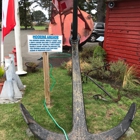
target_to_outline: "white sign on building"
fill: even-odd
[[[59,35],[28,35],[28,52],[62,52],[62,37],[61,35],[57,36]]]

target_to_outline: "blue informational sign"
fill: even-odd
[[[28,35],[28,51],[31,52],[62,52],[62,36],[52,35]]]

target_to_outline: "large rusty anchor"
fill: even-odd
[[[103,132],[99,134],[92,134],[88,132],[86,123],[85,114],[84,104],[83,100],[82,87],[80,69],[79,63],[78,46],[76,40],[72,45],[72,52],[73,68],[73,72],[72,76],[73,78],[73,125],[72,132],[68,134],[69,140],[116,140],[122,136],[126,131],[129,127],[131,123],[133,120],[136,108],[136,105],[133,103],[130,108],[127,114],[121,123],[117,126],[105,132]],[[22,114],[25,120],[33,134],[42,140],[65,140],[65,139],[64,135],[51,132],[43,128],[38,124],[35,121],[23,105],[24,104],[21,104],[21,108]]]
[[[88,132],[86,123],[85,114],[84,104],[83,100],[82,87],[81,76],[79,63],[78,46],[78,41],[73,41],[72,48],[72,55],[73,69],[72,73],[73,81],[73,125],[72,132],[71,132],[68,134],[69,140],[116,140],[122,136],[126,131],[129,127],[131,123],[133,120],[136,108],[136,105],[133,103],[130,108],[127,114],[123,120],[119,125],[105,132],[103,132],[99,134],[92,134]],[[65,140],[65,138],[63,134],[59,134],[52,132],[49,131],[43,128],[38,124],[35,121],[23,105],[24,104],[21,104],[21,108],[22,114],[25,120],[33,134],[42,140]]]
[[[73,15],[73,23],[72,38],[70,39],[72,48],[72,72],[73,92],[73,126],[72,130],[68,135],[69,140],[116,140],[118,139],[126,132],[134,118],[134,115],[136,111],[136,107],[135,103],[132,104],[128,112],[124,118],[120,123],[119,125],[115,127],[110,130],[97,134],[92,134],[88,132],[86,121],[84,105],[82,89],[82,85],[80,68],[79,59],[78,45],[79,40],[77,37],[77,0],[74,0]],[[21,111],[24,118],[28,126],[33,134],[41,140],[65,140],[65,138],[63,134],[58,134],[47,130],[42,127],[37,123],[35,121],[33,118],[26,109],[23,104],[20,104]]]

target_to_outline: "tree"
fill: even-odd
[[[43,25],[43,24],[47,19],[45,15],[42,11],[38,10],[39,11],[34,11],[33,14],[33,21],[36,21],[37,23],[37,25]]]
[[[35,8],[36,7],[39,6],[46,10],[48,10],[49,19],[50,21],[51,13],[51,8],[52,0],[32,0],[34,4],[35,2],[36,4]]]
[[[94,21],[103,22],[105,21],[105,0],[80,0],[78,4],[79,8],[84,11],[92,15]],[[96,14],[93,14],[91,11],[94,9],[98,11],[97,12]]]
[[[89,4],[92,4],[93,5],[93,1],[91,0],[92,1],[81,0],[79,2],[78,0],[78,5],[80,9],[89,13],[90,13],[90,8],[92,9],[95,7],[93,6],[92,8],[90,7],[89,9]]]
[[[27,0],[20,0],[19,2],[19,6],[20,20],[20,25],[25,27],[26,30],[28,26],[31,26],[32,29],[32,14],[29,7],[31,6],[32,2],[30,2]]]
[[[92,16],[93,18],[94,20],[95,18],[95,13],[94,15],[91,11],[96,8],[96,4],[95,6],[96,1],[94,0],[80,0],[79,2],[78,0],[78,5],[80,9],[86,12]]]
[[[105,22],[105,0],[97,0],[97,21],[100,22]]]
[[[0,20],[2,20],[2,0],[0,2],[1,11],[0,9]]]

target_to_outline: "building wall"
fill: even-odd
[[[120,1],[115,1],[115,7],[111,9],[107,6],[106,21],[105,37],[104,44],[104,49],[106,50],[107,54],[107,60],[110,61],[115,61],[119,59],[121,59],[125,60],[128,64],[137,66],[137,71],[139,74],[140,76],[140,0],[122,0]]]

